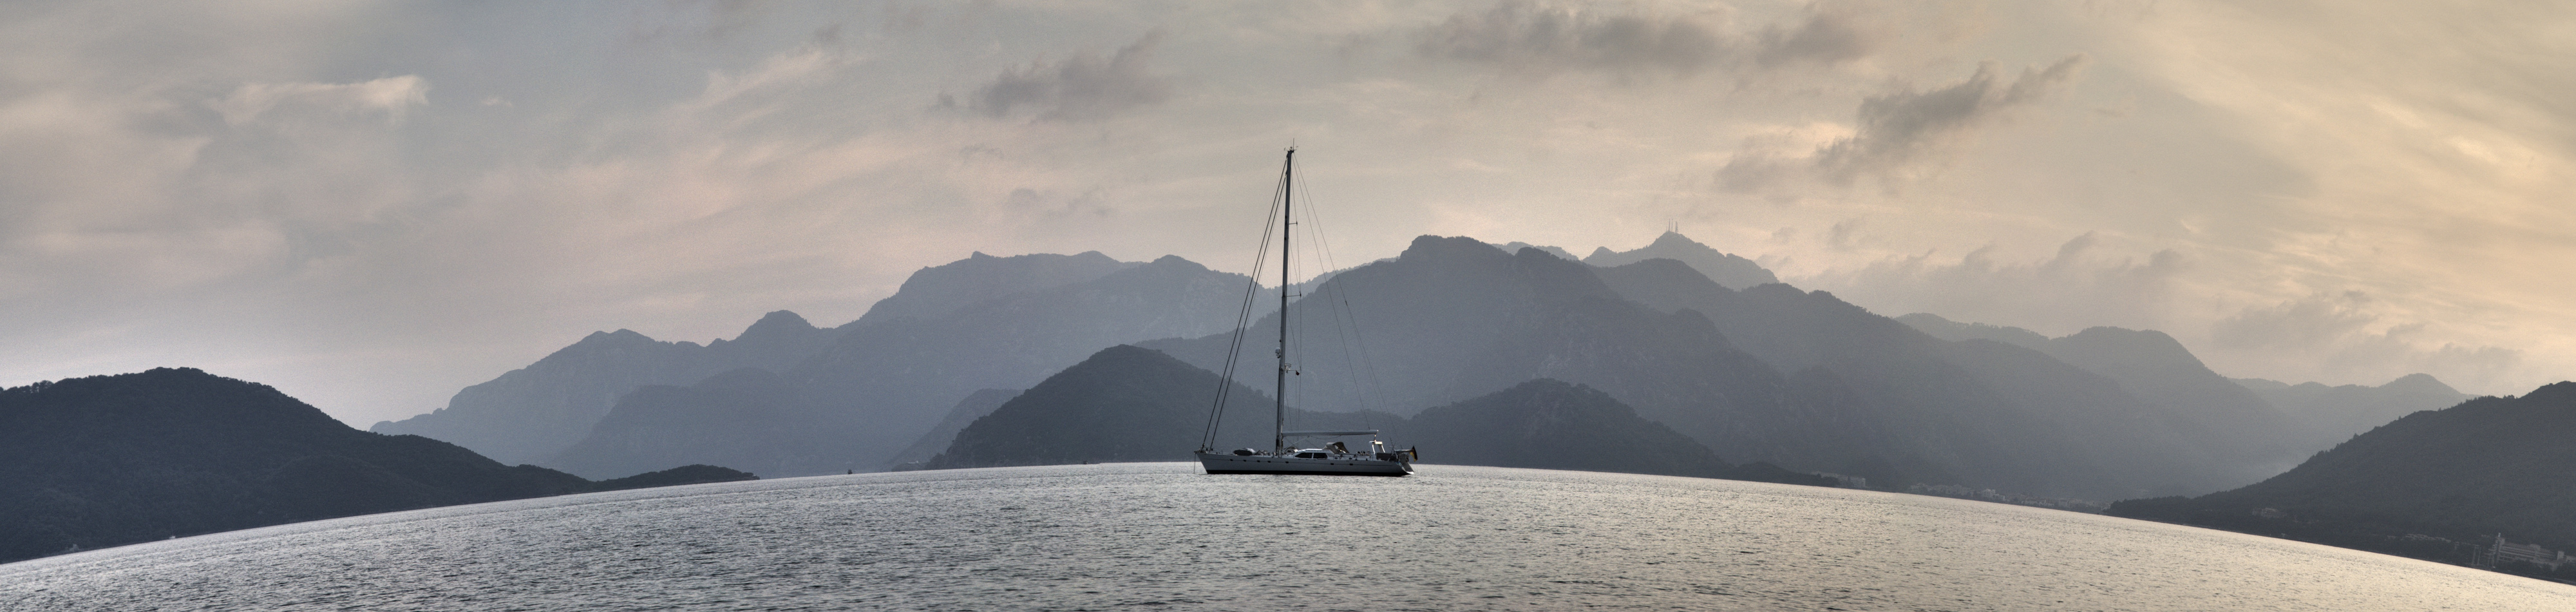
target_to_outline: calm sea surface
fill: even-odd
[[[1582,610],[2576,610],[2576,588],[2463,568],[2265,538],[2049,510],[1871,492],[1683,478],[1429,465],[1412,478],[1201,475],[1194,464],[1167,463],[966,470],[801,478],[569,496],[348,518],[180,539],[0,565],[0,610],[911,610]]]

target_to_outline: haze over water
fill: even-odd
[[[2576,610],[2576,587],[2413,560],[2251,536],[2083,514],[1909,495],[1689,478],[1431,465],[1411,478],[1203,475],[1190,463],[981,469],[802,478],[554,497],[294,524],[74,554],[0,566],[0,610],[346,609],[351,610],[913,609],[1506,610],[1634,609],[1894,610]]]

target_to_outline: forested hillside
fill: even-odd
[[[599,483],[531,465],[506,466],[458,446],[414,435],[385,435],[356,430],[268,386],[211,375],[195,369],[162,369],[133,374],[69,379],[0,391],[0,518],[0,562],[157,539],[361,514],[612,489],[750,479],[751,474],[710,466],[689,466]]]

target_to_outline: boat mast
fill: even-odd
[[[1281,274],[1280,329],[1278,346],[1275,352],[1278,362],[1274,392],[1274,455],[1284,454],[1284,408],[1285,382],[1290,372],[1290,365],[1287,357],[1289,300],[1291,288],[1290,279],[1290,230],[1293,225],[1293,162],[1295,150],[1293,146],[1286,150],[1280,187],[1282,210],[1281,250],[1282,254]]]

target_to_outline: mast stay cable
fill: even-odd
[[[1263,222],[1263,231],[1247,281],[1247,286],[1232,337],[1225,355],[1224,363],[1200,448],[1201,452],[1213,452],[1222,414],[1230,399],[1232,389],[1237,385],[1235,377],[1244,342],[1244,337],[1260,291],[1259,277],[1266,268],[1266,255],[1273,238],[1282,207],[1281,192],[1275,188],[1272,202]]]

